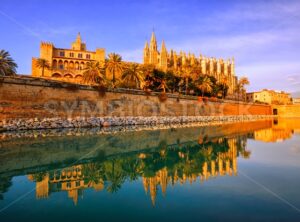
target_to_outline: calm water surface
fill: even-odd
[[[39,131],[0,134],[0,221],[201,221],[300,221],[300,119],[280,119],[247,123],[229,124],[207,127],[194,126],[186,127],[172,127],[158,130],[124,129],[120,128],[108,129],[85,129],[74,131],[69,130]]]

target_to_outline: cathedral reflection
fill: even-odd
[[[71,166],[66,168],[28,175],[29,179],[36,182],[36,199],[47,198],[52,192],[57,192],[66,191],[71,199],[77,204],[79,196],[83,196],[83,189],[92,188],[98,191],[105,190],[111,193],[117,192],[125,181],[133,181],[141,178],[146,194],[149,194],[153,205],[154,205],[158,190],[161,189],[163,195],[166,195],[168,186],[174,186],[175,184],[194,183],[199,179],[202,182],[215,177],[228,175],[229,176],[237,175],[237,157],[240,155],[244,157],[249,157],[250,153],[245,149],[247,137],[243,136],[232,138],[217,138],[214,142],[210,141],[199,143],[194,142],[182,144],[178,143],[170,146],[163,142],[158,149],[107,159],[101,161]]]
[[[125,182],[138,181],[154,205],[156,201],[156,197],[160,195],[167,195],[169,189],[173,186],[188,183],[201,183],[211,179],[223,176],[234,176],[238,174],[238,157],[248,159],[252,154],[247,148],[247,139],[252,139],[264,142],[278,142],[287,139],[300,132],[300,121],[293,119],[273,119],[275,120],[244,123],[238,123],[218,126],[193,128],[194,127],[163,130],[143,131],[145,130],[121,133],[93,135],[70,136],[66,135],[32,139],[26,137],[0,141],[1,152],[0,156],[2,161],[0,165],[0,201],[9,190],[12,185],[12,180],[15,176],[28,175],[28,179],[35,182],[37,199],[49,198],[53,193],[64,192],[77,204],[78,200],[84,195],[84,190],[89,189],[112,193],[117,192]],[[88,153],[91,154],[84,159],[80,158]]]

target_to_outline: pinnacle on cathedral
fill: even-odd
[[[167,52],[164,40],[162,41],[161,52]]]
[[[154,32],[152,32],[152,34],[150,42],[150,49],[153,50],[157,50],[157,44],[156,37]]]
[[[149,49],[148,42],[149,41],[146,41],[144,49],[147,50]]]
[[[197,59],[194,54],[189,52],[188,54],[180,50],[180,54],[176,54],[176,51],[171,50],[170,54],[167,51],[166,46],[164,41],[162,41],[160,51],[158,50],[156,37],[154,32],[152,32],[150,43],[149,47],[147,41],[144,48],[144,64],[152,64],[157,68],[165,71],[169,68],[177,70],[178,69],[183,69],[183,66],[188,65],[197,65],[201,70],[199,74],[210,75],[215,77],[217,81],[221,81],[224,76],[229,80],[229,93],[233,93],[237,79],[235,74],[235,70],[234,59],[230,60],[211,58],[204,56],[200,55]],[[171,67],[170,64],[174,64]]]

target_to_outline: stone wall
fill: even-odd
[[[270,115],[272,110],[270,106],[266,105],[240,103],[229,101],[224,102],[218,101],[210,101],[206,102],[198,101],[196,97],[191,97],[185,98],[182,96],[169,95],[166,101],[162,102],[158,93],[154,93],[147,95],[141,91],[117,90],[104,92],[89,86],[79,85],[23,76],[16,78],[4,78],[0,79],[0,119],[23,118],[67,117],[65,118],[84,117],[119,116],[191,116],[200,115],[204,116],[219,115]]]
[[[293,105],[273,105],[272,108],[274,114],[275,114],[274,112],[277,112],[277,115],[281,117],[300,117],[300,104],[295,104]]]

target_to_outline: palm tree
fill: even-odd
[[[163,94],[167,93],[166,92],[167,87],[166,80],[165,79],[161,79],[159,80],[160,84],[158,87],[158,89],[162,89],[163,90]]]
[[[85,83],[92,84],[96,84],[103,85],[104,81],[105,81],[105,77],[104,73],[103,68],[99,62],[90,62],[92,63],[87,63],[87,65],[83,74],[83,82]]]
[[[185,81],[185,93],[187,96],[188,90],[189,79],[193,71],[191,67],[192,66],[185,66],[184,69],[184,73],[183,77]]]
[[[205,92],[210,93],[212,90],[212,84],[210,78],[209,78],[206,76],[205,76],[200,83],[200,84],[197,85],[197,87],[200,91],[201,89],[202,95],[203,98]]]
[[[136,84],[137,88],[141,88],[143,85],[143,73],[140,67],[137,63],[132,63],[126,68],[122,75],[122,80],[127,82],[127,86],[129,82],[134,82]]]
[[[226,89],[228,86],[228,79],[225,75],[220,81],[220,83],[222,87],[222,98],[223,100],[226,96],[226,90],[228,89]]]
[[[8,52],[4,50],[0,50],[0,76],[12,76],[16,74],[16,68],[18,67],[17,65],[11,57],[9,53],[10,52]]]
[[[36,61],[36,67],[40,69],[42,69],[42,78],[44,75],[44,70],[46,69],[50,69],[50,65],[48,61],[48,60],[42,58],[38,58]]]
[[[152,64],[141,64],[140,67],[142,71],[144,76],[150,76],[152,75],[155,68]]]
[[[108,53],[108,59],[106,61],[106,68],[108,72],[112,74],[112,79],[113,87],[115,87],[115,85],[116,79],[115,74],[119,72],[120,73],[122,72],[123,68],[122,57],[118,54],[114,53],[110,53],[109,55]]]
[[[99,183],[102,182],[103,172],[102,165],[98,163],[87,163],[89,164],[84,164],[82,170],[84,177],[84,181],[87,186],[90,187]]]
[[[115,161],[113,158],[111,161],[111,168],[110,170],[106,172],[106,178],[109,183],[106,189],[107,189],[108,192],[113,193],[117,192],[121,187],[122,183],[126,180],[125,179],[121,172],[117,169],[115,169]]]

